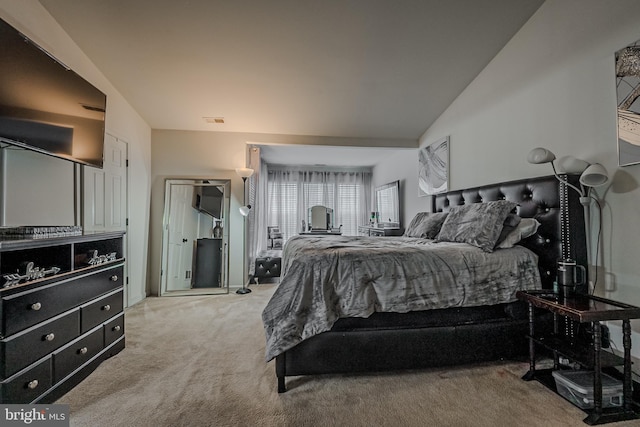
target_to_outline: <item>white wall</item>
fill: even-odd
[[[128,198],[129,224],[127,263],[129,271],[129,288],[128,303],[132,304],[146,297],[147,245],[149,222],[151,157],[150,152],[151,130],[146,123],[126,101],[40,4],[35,0],[0,0],[0,17],[25,34],[75,71],[107,94],[106,128],[107,132],[128,142],[129,150],[129,194]],[[14,175],[8,175],[6,185],[20,187],[8,188],[9,196],[23,193],[26,188],[36,190],[49,187],[43,181],[54,182],[58,176],[67,174],[71,168],[70,163],[62,164],[56,159],[29,159],[33,154],[20,155],[19,161],[25,166],[20,172],[8,171]],[[65,184],[58,184],[57,191],[61,192],[54,209],[56,221],[63,221],[66,215],[64,206],[68,205],[69,194],[73,194],[73,182],[69,182],[68,190]],[[42,162],[47,164],[46,168],[54,170],[51,177],[43,173]],[[14,206],[22,205],[13,199],[6,202]],[[48,223],[49,218],[43,213],[42,223]],[[8,218],[13,224],[17,221],[14,217]],[[72,217],[68,223],[73,223]]]
[[[425,211],[429,211],[429,198],[425,197],[418,198],[418,184],[417,180],[418,172],[418,149],[404,149],[391,151],[388,157],[382,162],[374,166],[373,170],[372,185],[373,188],[396,180],[400,181],[401,226],[405,229],[413,217],[418,212]]]
[[[621,168],[617,166],[616,102],[614,63],[614,52],[640,38],[640,2],[633,0],[602,1],[598,0],[547,0],[523,28],[428,130],[421,138],[421,146],[427,145],[446,135],[450,135],[450,189],[457,189],[502,181],[551,174],[549,165],[530,165],[525,160],[530,149],[539,146],[547,147],[559,157],[570,154],[588,161],[602,163],[613,178],[611,184],[596,191],[604,199],[603,255],[599,271],[604,273],[598,285],[598,294],[640,306],[640,265],[637,254],[640,243],[640,165]],[[396,170],[398,179],[404,178],[410,186],[416,186],[417,174],[414,167],[408,169],[407,162],[417,163],[417,157],[399,155],[374,168],[374,172]],[[415,190],[408,190],[405,214],[410,218],[423,206]],[[633,355],[640,355],[640,321],[633,323]],[[612,327],[612,337],[618,348],[623,348],[618,327]],[[597,215],[593,214],[593,225],[597,227]]]

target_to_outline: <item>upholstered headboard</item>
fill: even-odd
[[[587,267],[586,243],[583,206],[579,203],[578,194],[557,180],[555,176],[541,177],[487,185],[461,190],[457,190],[432,196],[432,212],[446,212],[453,206],[506,199],[518,203],[517,212],[521,217],[533,217],[541,224],[536,234],[519,243],[530,249],[538,255],[540,272],[543,287],[551,289],[556,278],[557,261],[564,258],[570,258]],[[562,175],[562,179],[568,179],[571,184],[578,185],[578,176]],[[587,292],[586,286],[578,292]]]

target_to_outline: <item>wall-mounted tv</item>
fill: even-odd
[[[106,95],[37,45],[6,22],[0,19],[0,63],[2,68],[0,72],[0,144],[17,146],[68,160],[101,168],[103,164],[103,159],[105,128]]]
[[[215,218],[220,219],[222,214],[224,193],[222,190],[223,187],[217,186],[199,186],[194,189],[193,207],[199,211]]]

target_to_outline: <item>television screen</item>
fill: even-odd
[[[67,67],[62,64],[6,22],[0,19],[0,61],[2,68],[0,75],[0,142],[13,145],[76,162],[98,167],[103,166],[104,134],[104,127],[106,103],[106,95]]]
[[[224,192],[217,186],[202,186],[196,188],[194,196],[194,207],[199,211],[209,215],[218,219],[221,219],[221,215],[223,207],[223,200]]]

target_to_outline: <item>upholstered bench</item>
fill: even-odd
[[[260,279],[272,279],[280,276],[281,268],[281,262],[282,250],[267,250],[257,255],[255,262],[255,271],[253,277],[255,283],[258,284]]]

